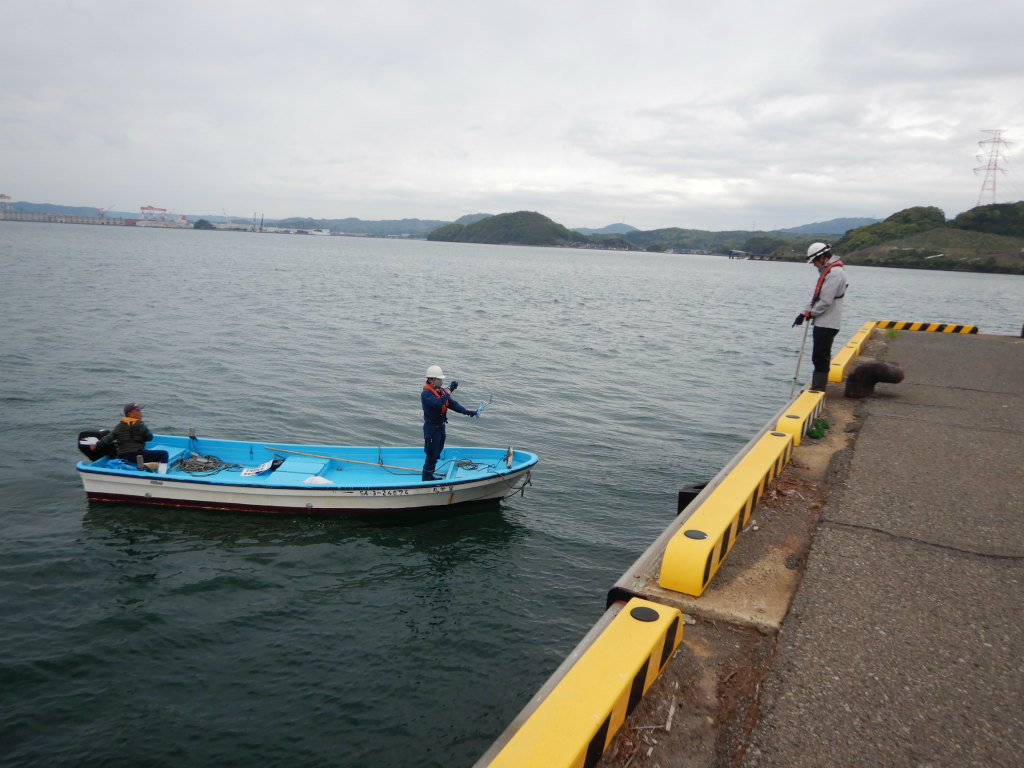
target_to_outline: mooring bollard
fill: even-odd
[[[676,515],[680,514],[704,489],[707,485],[706,481],[705,483],[701,483],[689,484],[683,487],[678,493],[677,510]]]

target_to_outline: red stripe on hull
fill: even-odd
[[[458,508],[474,505],[497,504],[502,499],[473,500],[448,504],[417,507],[393,508],[322,508],[288,507],[236,504],[215,504],[210,502],[145,498],[133,495],[113,494],[87,493],[89,501],[122,503],[149,506],[171,507],[233,512],[248,512],[264,514],[306,516],[384,515],[391,514],[408,514]]]

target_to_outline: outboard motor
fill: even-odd
[[[80,432],[78,436],[78,448],[86,457],[89,461],[94,461],[105,456],[112,458],[116,457],[116,449],[114,445],[109,446],[104,452],[98,452],[91,450],[91,446],[95,444],[98,440],[109,433],[110,429],[94,429]]]

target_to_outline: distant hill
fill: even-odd
[[[997,204],[979,207],[960,214],[951,221],[947,221],[942,210],[936,207],[916,207],[897,212],[885,220],[852,230],[834,244],[835,249],[848,264],[959,271],[1024,274],[1024,202],[1009,204]]]
[[[576,228],[573,230],[586,235],[597,235],[615,234],[622,235],[639,231],[636,227],[622,223],[615,223],[599,229],[583,228]]]
[[[875,223],[881,220],[870,218],[839,218],[805,225],[797,227],[778,230],[780,232],[792,234],[823,235],[843,235],[853,229]]]
[[[1024,201],[1011,204],[995,204],[980,206],[960,214],[949,225],[958,229],[983,232],[1014,237],[1024,237]]]
[[[537,246],[561,246],[587,239],[582,234],[572,232],[565,227],[536,212],[521,211],[513,213],[500,214],[482,219],[468,225],[453,223],[440,227],[429,234],[427,239],[434,241],[503,244],[513,244]]]
[[[774,245],[767,248],[750,246],[753,233],[746,231],[712,231],[676,228],[665,228],[656,230],[630,232],[622,236],[637,249],[660,252],[728,253],[733,250],[739,250],[755,253],[768,253],[779,245],[786,243],[797,243],[801,239],[795,235],[782,235],[773,239]]]

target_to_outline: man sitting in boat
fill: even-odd
[[[426,371],[426,382],[421,393],[421,400],[424,416],[424,444],[426,456],[422,471],[422,480],[426,481],[444,478],[435,476],[434,471],[446,441],[446,414],[449,409],[472,417],[477,415],[477,411],[467,409],[452,398],[451,394],[458,386],[458,381],[453,381],[450,388],[446,390],[443,386],[444,375],[440,366],[432,365]]]
[[[157,462],[159,474],[165,474],[169,457],[166,451],[145,449],[146,442],[153,439],[153,434],[143,421],[141,411],[144,406],[135,402],[124,405],[123,410],[124,415],[111,432],[92,445],[92,451],[101,451],[113,444],[116,450],[117,458],[129,463],[135,464],[142,470],[144,464]]]

